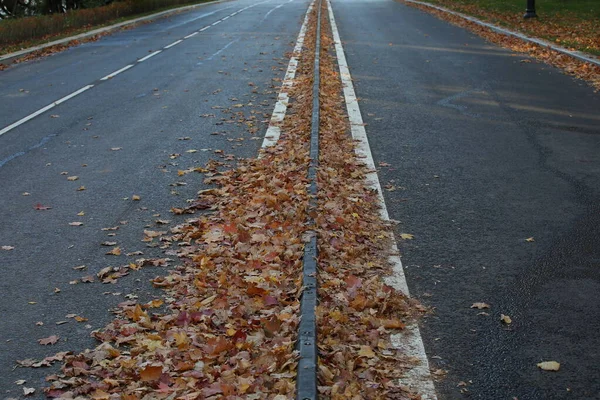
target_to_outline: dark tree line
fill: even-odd
[[[110,3],[112,0],[0,0],[0,18],[15,18],[27,16],[49,14],[64,13],[68,11],[83,8],[90,8]]]

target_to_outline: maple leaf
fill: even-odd
[[[37,340],[40,345],[52,345],[56,343],[60,338],[58,335],[51,335],[51,336]]]

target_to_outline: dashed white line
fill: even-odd
[[[95,85],[88,85],[54,102],[31,114],[0,130],[0,136],[43,113],[72,98],[86,91]]]
[[[210,28],[210,26],[206,26],[202,28],[197,32],[202,32]]]
[[[308,8],[295,45],[292,56],[289,61],[284,81],[272,114],[269,125],[262,143],[262,148],[270,147],[276,145],[279,139],[281,132],[280,124],[284,119],[286,114],[289,98],[287,92],[293,85],[298,63],[298,59],[302,50],[303,46],[310,13],[314,5],[314,0],[313,0]]]
[[[181,40],[178,40],[164,47],[164,49],[168,49],[174,46],[183,42],[183,40],[179,39]]]
[[[222,22],[223,21],[219,20],[215,22],[210,25],[214,26]]]
[[[184,37],[184,39],[188,39],[198,34],[200,32],[193,32],[193,33],[188,35]]]
[[[138,60],[138,62],[142,62],[147,60],[152,57],[162,52],[162,50],[158,50]]]
[[[135,65],[131,64],[111,73],[100,79],[102,81],[104,81],[110,79],[119,74],[125,71],[134,66]]]
[[[223,18],[222,17],[221,21],[224,21],[230,18],[232,16],[227,16]]]
[[[370,171],[366,178],[367,184],[377,192],[380,208],[380,215],[383,220],[389,221],[389,217],[374,163],[358,102],[353,86],[351,75],[346,60],[330,1],[327,0],[328,9],[343,90],[349,118],[352,136],[358,144],[355,150],[358,157],[362,159]],[[394,346],[401,349],[410,357],[416,361],[414,366],[400,379],[401,383],[415,390],[421,395],[423,400],[437,400],[435,388],[431,379],[428,360],[425,351],[418,324],[413,324],[405,328],[403,333],[396,335],[392,335],[391,340]],[[390,249],[389,261],[392,266],[393,274],[386,278],[386,283],[409,296],[409,292],[397,246],[394,240]]]

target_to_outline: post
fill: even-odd
[[[535,9],[535,0],[527,0],[527,5],[526,12],[524,16],[525,19],[538,17],[537,16]]]

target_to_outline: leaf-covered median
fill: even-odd
[[[208,208],[212,210],[171,229],[171,234],[152,238],[161,241],[168,255],[177,255],[181,263],[166,276],[154,278],[153,285],[165,289],[164,299],[142,304],[132,301],[121,302],[116,320],[93,334],[101,343],[94,349],[75,355],[60,354],[64,363],[61,374],[50,376],[46,395],[56,398],[131,399],[261,398],[281,399],[294,398],[297,357],[295,350],[302,283],[303,235],[311,227],[306,225],[309,205],[307,172],[312,100],[311,94],[315,28],[314,9],[294,86],[290,93],[292,101],[277,145],[264,150],[260,158],[241,161],[236,167],[206,179],[217,187],[202,191],[190,210],[174,209],[176,213]],[[319,279],[318,338],[320,353],[319,388],[323,398],[416,398],[395,381],[409,364],[390,342],[390,334],[403,328],[411,313],[408,299],[383,283],[391,233],[379,217],[376,193],[365,185],[366,167],[355,157],[341,98],[341,83],[331,53],[331,42],[325,17],[323,29],[321,97],[322,109],[318,209],[315,219],[319,243]]]

